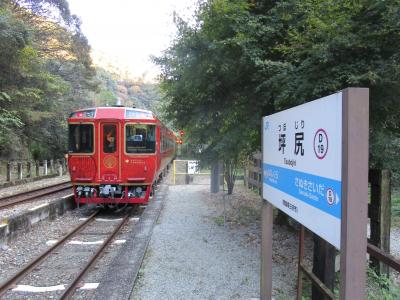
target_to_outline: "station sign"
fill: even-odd
[[[342,91],[335,94],[280,112],[267,116],[263,118],[263,198],[336,247],[340,250],[342,181]]]
[[[197,160],[188,160],[188,163],[187,168],[188,174],[196,174],[200,172],[199,167],[199,161]]]

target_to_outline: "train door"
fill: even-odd
[[[100,170],[100,177],[101,181],[106,182],[112,183],[120,179],[120,147],[121,143],[120,138],[121,135],[119,125],[117,122],[107,122],[101,123],[100,130]]]

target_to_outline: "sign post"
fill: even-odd
[[[365,290],[366,268],[365,256],[367,243],[366,235],[368,187],[368,89],[358,88],[350,88],[337,93],[263,118],[262,130],[263,134],[263,199],[287,214],[341,251],[341,299],[363,299]],[[262,241],[262,247],[269,247],[273,238],[266,235],[267,241]],[[271,294],[262,290],[261,295],[269,295],[265,299],[269,299]],[[263,271],[269,264],[263,262],[261,267]]]

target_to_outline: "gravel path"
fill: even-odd
[[[209,207],[206,203],[202,191],[209,190],[209,186],[171,186],[164,209],[156,226],[142,267],[141,275],[136,284],[132,298],[133,299],[250,299],[259,297],[259,245],[252,245],[246,247],[240,242],[245,240],[245,231],[231,231],[217,225],[213,218],[220,214],[216,211]]]

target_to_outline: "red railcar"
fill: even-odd
[[[69,132],[69,148],[68,161],[69,171],[74,188],[75,202],[82,203],[112,204],[127,203],[147,203],[155,181],[161,176],[175,155],[176,142],[174,133],[161,123],[151,111],[125,107],[97,107],[72,112],[68,120]]]

